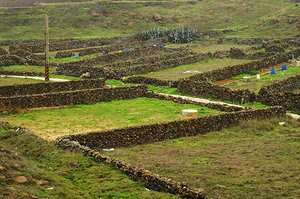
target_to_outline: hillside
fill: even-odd
[[[16,39],[20,40],[27,39],[43,39],[43,14],[47,13],[50,18],[50,38],[100,37],[110,37],[130,35],[141,31],[155,27],[160,27],[167,28],[191,24],[201,32],[208,33],[222,37],[275,37],[284,37],[299,34],[300,26],[300,7],[296,3],[289,0],[267,0],[263,1],[257,0],[250,1],[242,0],[208,0],[206,1],[190,1],[186,2],[180,1],[146,2],[140,3],[133,1],[117,1],[111,2],[105,1],[80,3],[76,2],[72,3],[64,3],[40,4],[34,7],[22,8],[0,8],[0,40]]]

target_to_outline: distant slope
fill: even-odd
[[[221,32],[225,29],[230,29],[235,32],[229,32],[219,36],[260,37],[283,37],[291,35],[299,34],[300,7],[289,0],[254,0],[250,1],[242,0],[219,0],[163,2],[146,2],[142,3],[128,2],[108,2],[104,0],[97,3],[44,4],[30,8],[24,8],[12,9],[4,8],[0,9],[0,40],[15,39],[43,39],[43,14],[47,13],[50,17],[50,38],[96,37],[109,37],[129,35],[148,29],[155,27],[172,27],[190,24],[200,31],[212,31]]]

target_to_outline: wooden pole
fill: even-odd
[[[49,81],[50,77],[49,64],[49,32],[48,21],[48,17],[45,13],[44,19],[45,25],[45,60],[46,58],[45,63],[45,81]]]

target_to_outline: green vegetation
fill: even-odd
[[[131,164],[171,178],[180,181],[185,180],[190,186],[203,188],[210,197],[231,198],[298,198],[300,187],[298,180],[300,151],[299,138],[300,123],[294,120],[283,118],[274,118],[269,120],[253,120],[241,122],[239,125],[218,131],[192,137],[168,140],[156,143],[116,149],[111,152],[104,152],[109,156],[129,162]],[[286,122],[280,126],[279,122]]]
[[[205,72],[217,69],[223,68],[227,66],[230,66],[250,62],[250,60],[231,59],[227,58],[229,59],[213,59],[205,60],[197,62],[190,64],[183,65],[172,68],[149,73],[141,76],[151,77],[166,80],[178,80],[179,78],[183,78],[198,74],[199,73]]]
[[[44,73],[45,71],[45,67],[43,66],[34,66],[28,65],[30,66],[22,65],[13,65],[11,66],[4,66],[0,67],[0,69],[4,70],[15,71],[19,71],[36,72],[40,72]],[[54,73],[56,72],[56,68],[50,67],[50,73]]]
[[[152,199],[167,198],[180,198],[177,196],[159,192],[146,190],[143,184],[130,180],[127,176],[103,163],[97,163],[92,158],[83,156],[83,154],[79,153],[65,151],[57,148],[48,142],[29,133],[25,133],[11,128],[0,126],[0,144],[1,148],[0,155],[0,198],[49,198],[53,199],[66,198],[78,199],[89,198],[99,198],[108,199],[129,198],[133,199],[135,198]],[[14,179],[19,176],[25,176],[28,182],[22,183],[15,183]],[[38,185],[38,181],[44,181],[45,185]]]
[[[288,0],[255,0],[249,1],[211,0],[209,1],[201,1],[194,4],[189,4],[184,1],[180,2],[170,2],[159,5],[144,6],[143,4],[134,5],[122,4],[117,5],[92,3],[86,4],[73,3],[65,4],[43,4],[29,8],[14,9],[0,8],[0,23],[1,29],[0,36],[0,40],[14,39],[18,40],[29,39],[43,39],[43,14],[47,13],[50,18],[50,38],[106,37],[110,37],[132,35],[150,29],[159,27],[172,28],[187,25],[189,24],[199,31],[204,32],[208,31],[220,33],[223,29],[231,29],[236,32],[221,33],[219,36],[234,37],[261,37],[278,38],[297,34],[299,6]],[[158,13],[160,17],[155,18]]]
[[[3,120],[10,122],[14,125],[19,125],[21,124],[33,131],[32,132],[41,137],[48,140],[52,140],[59,136],[71,134],[83,133],[93,131],[100,131],[114,128],[118,128],[136,125],[140,125],[158,122],[169,121],[184,118],[181,114],[182,109],[197,109],[199,116],[220,114],[220,111],[195,105],[187,104],[179,104],[174,102],[149,98],[136,98],[138,99],[95,103],[91,105],[75,105],[68,107],[32,110],[15,113],[6,113],[2,115]]]
[[[248,71],[246,74],[242,74],[232,77],[230,78],[232,79],[242,79],[244,77],[251,76],[259,73],[259,71],[254,70],[250,70],[252,71]]]
[[[172,88],[167,86],[163,86],[159,87],[151,85],[147,85],[149,91],[154,91],[154,92],[170,94],[175,95],[185,95],[177,91],[177,88]],[[106,81],[106,85],[119,86],[127,86],[138,85],[140,84],[135,84],[131,83],[125,84],[122,82],[118,80],[111,79]]]
[[[241,81],[235,82],[225,85],[225,87],[237,89],[248,89],[254,92],[258,93],[261,87],[268,84],[274,83],[274,82],[283,80],[296,75],[299,74],[300,74],[300,68],[298,67],[293,66],[289,66],[286,71],[277,70],[276,74],[272,74],[268,73],[268,74],[261,75],[260,79],[253,78],[249,80],[251,81],[249,82],[245,82]]]
[[[26,84],[39,83],[43,82],[42,80],[38,80],[26,78],[20,78],[4,77],[0,77],[0,86],[5,86],[17,84]]]

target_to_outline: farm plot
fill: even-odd
[[[143,75],[141,76],[156,78],[164,80],[177,80],[180,78],[184,78],[192,76],[196,74],[205,72],[217,69],[223,68],[227,66],[229,66],[246,63],[251,62],[251,60],[237,59],[208,59],[210,60],[205,60],[189,64],[182,65],[177,67],[149,73]]]
[[[249,82],[238,81],[230,83],[225,85],[225,87],[236,89],[248,89],[253,92],[258,93],[261,87],[272,83],[283,80],[296,75],[299,74],[300,74],[300,69],[299,67],[291,66],[289,67],[288,67],[287,71],[277,71],[276,74],[271,74],[268,72],[267,74],[261,75],[260,79],[255,78],[251,78]]]
[[[138,98],[133,100],[126,100],[107,102],[96,103],[91,105],[74,105],[69,107],[65,107],[50,109],[42,109],[32,110],[16,113],[10,113],[2,115],[3,120],[7,121],[14,125],[22,125],[28,128],[41,137],[48,140],[52,140],[59,136],[71,134],[85,133],[91,131],[97,131],[136,125],[140,125],[158,122],[169,121],[178,119],[182,119],[181,110],[184,109],[197,109],[200,116],[209,115],[213,115],[221,113],[220,111],[190,104],[178,104],[174,102],[149,98]]]
[[[119,148],[111,152],[103,152],[105,155],[128,162],[130,164],[173,179],[177,181],[186,181],[190,186],[203,188],[208,195],[212,197],[233,198],[297,198],[300,194],[300,189],[298,175],[300,168],[298,162],[300,149],[297,140],[299,130],[300,130],[299,122],[284,118],[274,118],[270,120],[264,121],[251,120],[242,122],[237,126],[206,134],[197,136],[163,141],[151,144],[141,145],[131,147]],[[278,122],[285,122],[285,125],[279,125]]]
[[[189,48],[198,53],[207,53],[209,52],[214,53],[217,51],[229,51],[231,47],[237,48],[241,48],[246,49],[251,47],[254,45],[247,45],[232,43],[224,43],[220,44],[215,42],[208,42],[196,41],[195,43],[187,44],[174,44],[168,45],[168,47],[177,48],[181,47],[185,47]]]
[[[0,77],[0,86],[7,86],[17,84],[25,84],[40,83],[44,81],[41,80],[32,79],[26,78],[20,78],[4,77]]]

